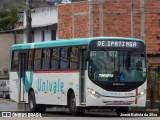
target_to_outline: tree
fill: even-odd
[[[13,8],[9,10],[1,10],[0,13],[0,31],[10,30],[14,29],[15,25],[18,21],[19,19],[19,13],[17,8]]]

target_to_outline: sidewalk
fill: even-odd
[[[160,101],[156,100],[154,104],[153,103],[153,107],[151,110],[150,100],[147,100],[146,103],[146,107],[134,107],[129,110],[132,111],[140,111],[145,112],[145,111],[149,112],[153,112],[160,113]]]

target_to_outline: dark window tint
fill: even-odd
[[[60,65],[60,69],[68,69],[68,48],[61,48],[61,56]]]
[[[29,50],[28,63],[28,68],[29,72],[31,70],[33,70],[33,59],[34,61],[33,57],[34,51],[33,50]]]
[[[41,52],[42,50],[41,49],[37,49],[36,51],[35,49],[34,62],[34,70],[40,70],[41,68]]]
[[[46,70],[49,69],[50,63],[50,49],[44,49],[42,55],[42,69]]]
[[[19,52],[18,51],[14,51],[13,54],[12,58],[13,56],[12,61],[12,68],[10,68],[14,71],[18,71],[18,54]]]
[[[71,48],[70,59],[70,69],[77,70],[78,68],[78,56],[79,56],[78,52],[78,48],[74,47]]]
[[[51,69],[55,70],[59,69],[59,65],[60,55],[60,48],[54,48],[52,49],[51,62]]]

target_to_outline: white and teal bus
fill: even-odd
[[[96,37],[94,38],[79,38],[63,40],[50,41],[35,43],[19,44],[11,46],[11,55],[10,78],[10,91],[11,89],[10,97],[14,100],[20,103],[29,103],[30,110],[33,112],[40,111],[45,111],[47,107],[55,106],[64,107],[68,107],[71,113],[74,115],[84,112],[85,109],[100,108],[115,108],[118,114],[127,112],[129,107],[144,107],[146,103],[146,59],[145,43],[141,40],[132,38],[116,37]]]

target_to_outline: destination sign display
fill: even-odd
[[[120,48],[138,48],[143,49],[144,48],[144,44],[143,46],[142,42],[136,41],[113,41],[109,40],[105,41],[99,40],[95,40],[97,41],[92,41],[91,46],[92,48],[96,48],[94,47],[99,48],[104,47],[108,48],[112,47],[113,49],[113,47]]]
[[[130,48],[136,48],[138,44],[136,43],[138,42],[126,41],[97,41],[97,47],[130,47],[128,48],[132,47]]]

